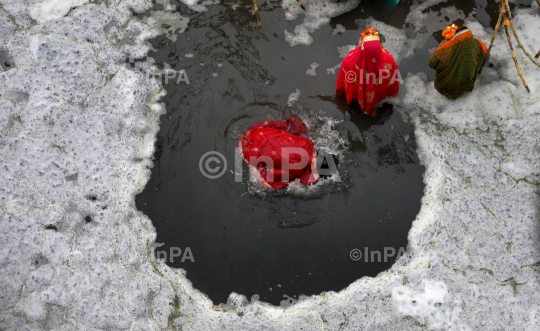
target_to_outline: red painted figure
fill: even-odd
[[[239,143],[239,147],[245,160],[253,171],[256,171],[258,178],[262,185],[268,188],[279,189],[287,187],[288,183],[298,179],[305,185],[310,185],[316,182],[319,178],[316,165],[317,155],[312,141],[306,138],[308,130],[306,125],[299,119],[291,116],[283,122],[273,121],[264,121],[257,124],[244,133]]]

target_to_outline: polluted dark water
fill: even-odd
[[[136,197],[137,208],[149,216],[157,230],[158,254],[167,253],[168,265],[187,270],[187,278],[216,304],[225,303],[230,293],[235,292],[250,298],[256,294],[261,300],[278,306],[282,300],[329,291],[339,291],[363,276],[374,276],[392,266],[400,249],[406,248],[408,231],[419,210],[424,188],[422,177],[424,169],[417,157],[414,130],[389,103],[380,105],[378,119],[372,119],[334,94],[337,75],[326,71],[342,62],[337,47],[358,43],[358,21],[371,17],[402,29],[410,6],[419,1],[403,1],[391,8],[378,1],[363,1],[358,8],[337,18],[313,33],[314,43],[292,47],[285,41],[284,30],[292,31],[304,18],[286,22],[280,1],[259,1],[263,31],[258,29],[251,13],[251,1],[223,2],[202,13],[195,12],[177,3],[181,15],[191,18],[188,27],[174,42],[163,36],[151,41],[156,51],[150,54],[161,69],[165,64],[176,70],[185,69],[190,85],[173,81],[164,82],[166,114],[162,116],[151,177],[143,192]],[[317,187],[277,192],[264,192],[248,181],[245,173],[242,182],[235,181],[235,163],[234,150],[243,131],[262,120],[280,120],[295,114],[310,125],[310,136],[318,148],[339,154],[341,182],[320,183]],[[200,170],[199,162],[204,153],[217,151],[226,157],[228,168],[218,179],[208,179]],[[401,75],[429,70],[412,57],[403,61]],[[478,1],[475,9],[486,13],[483,24],[494,25],[494,12]],[[473,10],[472,1],[457,1],[454,5],[467,14]],[[288,105],[289,94],[299,90],[299,100],[292,106]],[[348,30],[337,34],[332,31],[338,23]],[[305,74],[314,62],[316,76]]]

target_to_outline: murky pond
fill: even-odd
[[[378,119],[372,119],[334,95],[337,75],[330,70],[341,62],[338,47],[358,43],[359,31],[370,17],[406,31],[411,39],[405,20],[411,6],[422,1],[403,1],[393,7],[385,6],[382,1],[363,1],[358,8],[338,17],[312,34],[315,41],[311,45],[291,47],[285,40],[284,30],[292,31],[304,18],[286,22],[280,1],[260,1],[262,32],[258,28],[251,13],[251,1],[223,2],[200,14],[179,4],[179,12],[191,20],[187,29],[175,42],[163,37],[153,41],[156,52],[150,54],[160,66],[166,63],[176,70],[185,69],[190,85],[172,80],[165,84],[167,113],[162,117],[152,176],[144,191],[136,199],[138,209],[149,216],[157,230],[157,242],[164,243],[158,250],[170,253],[171,246],[191,251],[192,259],[175,258],[169,265],[186,270],[188,279],[216,303],[224,303],[232,291],[249,297],[256,294],[264,301],[276,304],[287,298],[341,290],[362,276],[374,276],[394,264],[399,249],[407,247],[407,234],[419,210],[424,186],[422,179],[423,169],[417,157],[414,130],[389,103],[381,105]],[[340,182],[323,182],[309,189],[294,185],[287,191],[265,192],[247,180],[235,182],[234,151],[241,134],[253,124],[266,119],[281,120],[290,115],[300,117],[309,125],[311,138],[318,148],[340,155]],[[424,72],[432,78],[427,62],[427,50],[437,45],[440,31],[433,31],[433,36],[419,48],[413,57],[401,61],[401,74]],[[208,151],[217,151],[226,157],[229,168],[219,179],[208,179],[199,170],[199,159]],[[443,6],[455,6],[467,15],[476,8],[479,20],[485,25],[494,25],[496,18],[492,8],[483,1],[454,1]],[[297,103],[288,106],[289,95],[297,90],[301,92]],[[363,256],[357,261],[349,255],[353,249],[359,249]],[[437,16],[442,7],[438,4],[426,12]],[[344,26],[346,30],[336,33],[337,24]],[[316,76],[305,74],[313,66]]]

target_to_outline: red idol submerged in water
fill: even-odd
[[[300,119],[291,116],[283,122],[273,121],[264,121],[256,124],[244,133],[239,143],[239,147],[245,160],[254,172],[255,170],[262,185],[268,188],[279,189],[287,187],[288,183],[298,179],[305,185],[310,185],[316,182],[319,178],[316,165],[317,155],[312,141],[306,138],[308,128]]]

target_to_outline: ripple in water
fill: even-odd
[[[355,248],[370,252],[384,252],[385,248],[399,249],[407,246],[407,234],[419,210],[424,186],[422,180],[423,169],[417,157],[414,131],[390,105],[381,106],[379,119],[373,120],[334,96],[336,77],[319,68],[333,68],[340,60],[338,47],[357,41],[357,31],[347,31],[331,37],[332,28],[324,27],[314,33],[316,42],[309,46],[290,47],[284,39],[283,30],[294,30],[294,22],[283,21],[283,11],[277,6],[261,7],[262,33],[256,26],[250,13],[219,5],[203,13],[195,13],[181,6],[181,14],[190,17],[190,26],[175,42],[159,37],[154,42],[156,65],[186,70],[192,85],[165,83],[167,114],[163,116],[157,140],[154,166],[150,180],[142,193],[136,197],[137,208],[149,216],[157,230],[157,242],[165,244],[158,251],[170,252],[171,247],[190,248],[195,262],[178,258],[167,264],[186,270],[188,279],[216,303],[225,303],[230,293],[235,292],[250,297],[257,294],[261,300],[278,305],[298,296],[318,294],[324,291],[339,291],[360,277],[374,275],[389,268],[396,258],[372,262],[351,260],[350,253]],[[339,156],[341,182],[322,181],[311,188],[293,182],[287,190],[268,192],[245,180],[241,183],[235,182],[234,150],[242,133],[254,124],[265,119],[283,119],[290,115],[298,116],[310,127],[309,133],[317,148]],[[231,166],[223,176],[213,181],[205,177],[199,172],[199,158],[208,151],[221,152]],[[291,107],[287,106],[288,96],[297,89],[301,91],[299,100]],[[320,64],[316,77],[305,73],[314,61]]]

